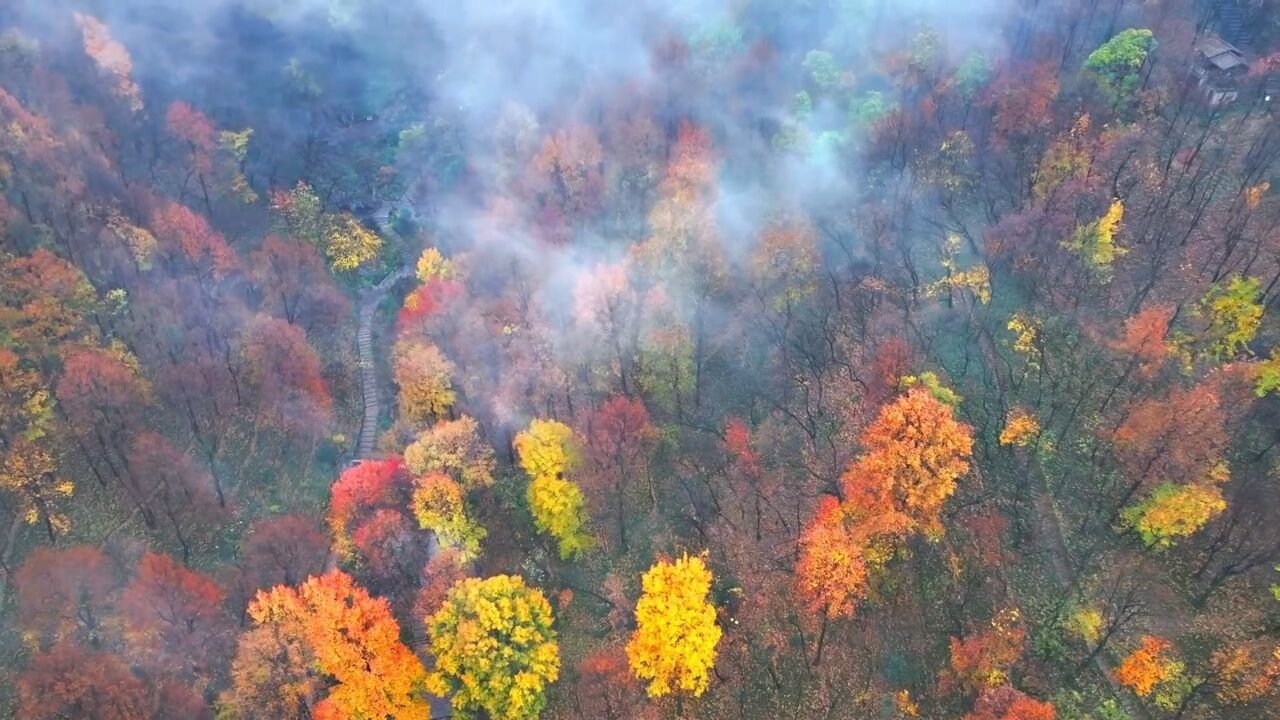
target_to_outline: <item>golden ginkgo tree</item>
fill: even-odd
[[[636,605],[637,628],[626,648],[629,664],[637,678],[648,681],[647,692],[652,697],[660,697],[673,693],[683,693],[698,697],[706,691],[722,632],[717,622],[715,609],[707,599],[713,576],[701,557],[685,555],[673,562],[659,561],[644,574],[642,581],[643,593]]]
[[[587,516],[584,497],[579,487],[566,477],[579,463],[580,456],[577,441],[571,428],[557,421],[534,419],[528,429],[517,434],[514,443],[520,464],[531,479],[526,492],[528,502],[537,530],[555,539],[561,558],[577,557],[595,544],[587,528]]]
[[[426,620],[432,653],[436,660],[436,669],[427,676],[427,689],[439,696],[451,695],[454,718],[486,717],[519,720],[537,718],[546,703],[545,688],[559,677],[560,660],[551,607],[542,592],[526,585],[520,576],[499,575],[483,579],[469,578],[458,581],[450,590],[440,609]]]

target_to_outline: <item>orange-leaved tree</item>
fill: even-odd
[[[1260,638],[1232,643],[1213,652],[1209,659],[1210,678],[1217,700],[1225,704],[1242,704],[1254,702],[1274,693],[1280,680],[1280,645],[1272,639]]]
[[[897,513],[904,517],[909,528],[921,530],[931,537],[942,533],[939,515],[943,504],[955,491],[957,480],[969,470],[968,460],[972,452],[972,429],[954,419],[952,408],[940,401],[925,387],[917,386],[883,408],[876,419],[861,435],[864,452],[841,478],[845,501],[866,514]]]
[[[218,717],[222,720],[251,720],[268,716],[274,720],[311,720],[311,709],[323,695],[326,683],[315,667],[315,656],[303,637],[298,623],[271,622],[253,627],[240,636],[230,675],[231,684],[218,698]]]
[[[1010,668],[1021,658],[1026,638],[1026,631],[1019,612],[1016,608],[1006,608],[997,613],[988,627],[966,635],[963,639],[952,637],[950,641],[950,668],[946,677],[948,681],[958,682],[962,687],[978,689],[998,687],[1007,682]]]
[[[963,720],[1056,720],[1056,710],[1052,704],[1037,700],[1008,685],[987,689],[979,698],[975,704],[973,712],[965,716]]]
[[[373,597],[344,572],[334,570],[322,576],[312,577],[296,588],[281,586],[259,593],[248,609],[248,613],[258,625],[276,624],[301,638],[320,672],[336,681],[328,696],[314,707],[313,716],[319,720],[366,717],[426,720],[431,714],[422,692],[425,671],[420,661],[400,639],[400,629],[385,599]]]
[[[859,602],[866,596],[869,568],[865,538],[859,538],[842,505],[836,498],[828,496],[821,499],[817,512],[801,536],[802,552],[796,566],[797,587],[801,599],[811,612],[835,616],[851,616]]]
[[[942,504],[954,491],[957,479],[967,471],[972,442],[970,427],[954,420],[951,407],[936,398],[929,388],[920,384],[884,407],[861,437],[865,451],[840,478],[844,499],[824,498],[800,539],[800,554],[796,568],[797,589],[809,611],[824,616],[816,657],[820,662],[826,618],[852,615],[858,603],[866,596],[869,576],[888,562],[900,540],[916,529],[923,529],[931,535],[941,534],[939,516]]]
[[[1169,655],[1172,645],[1164,639],[1153,636],[1144,636],[1136,649],[1126,656],[1113,672],[1116,679],[1139,696],[1147,696],[1160,684],[1180,671],[1180,663]]]

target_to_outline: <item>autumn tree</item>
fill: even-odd
[[[627,503],[633,484],[647,476],[649,457],[658,443],[658,434],[642,401],[624,396],[614,396],[595,409],[585,410],[577,423],[583,440],[583,456],[582,487],[593,505],[592,514],[602,518],[612,517],[617,528],[619,549],[624,552],[628,549],[627,528],[629,521]]]
[[[415,618],[424,622],[439,611],[453,586],[460,581],[471,576],[469,564],[461,552],[452,548],[443,548],[438,552],[434,553],[422,569],[422,581],[415,597],[412,611]]]
[[[216,130],[212,122],[202,113],[187,103],[175,100],[167,109],[165,115],[165,129],[182,144],[187,157],[186,168],[187,173],[182,184],[180,197],[185,194],[191,175],[195,175],[208,213],[213,214],[209,185],[214,168],[213,157],[218,146]]]
[[[1181,663],[1169,655],[1172,645],[1164,639],[1153,636],[1143,636],[1140,641],[1138,647],[1124,657],[1113,673],[1116,679],[1139,696],[1145,697],[1151,694],[1158,685],[1169,680],[1181,672]]]
[[[301,181],[292,189],[271,192],[270,203],[277,229],[282,234],[298,238],[310,243],[326,256],[333,270],[341,272],[351,271],[368,264],[377,258],[382,249],[383,241],[377,234],[366,228],[351,213],[330,213],[325,211],[321,200],[308,183]]]
[[[52,394],[44,384],[41,374],[23,363],[20,356],[8,349],[0,348],[0,447],[9,447],[20,439],[32,441],[46,438],[53,428],[55,415]]]
[[[210,472],[199,466],[191,455],[178,449],[164,436],[148,431],[136,435],[127,455],[131,474],[137,477],[145,505],[162,518],[181,548],[183,562],[189,562],[194,538],[208,537],[219,522],[225,518],[225,501]]]
[[[28,256],[0,257],[0,326],[14,343],[8,349],[16,352],[36,368],[50,375],[62,351],[76,341],[86,342],[94,339],[96,334],[89,320],[98,302],[98,295],[81,268],[45,249],[37,249]]]
[[[1193,534],[1227,508],[1220,486],[1231,476],[1224,458],[1227,440],[1226,413],[1222,407],[1217,384],[1211,378],[1191,388],[1173,390],[1165,397],[1139,401],[1131,408],[1113,435],[1117,458],[1128,482],[1119,501],[1124,506],[1139,490],[1150,489],[1149,495],[1124,510],[1122,516],[1126,524],[1134,529],[1148,546],[1166,548],[1179,538]]]
[[[321,257],[314,247],[297,238],[269,235],[263,240],[261,248],[251,256],[250,273],[261,297],[263,306],[272,313],[309,332],[317,329],[334,327],[339,319],[347,315],[349,303],[335,285]]]
[[[727,261],[714,214],[711,210],[715,195],[716,162],[707,130],[685,123],[679,128],[665,177],[659,186],[659,198],[649,213],[649,237],[634,249],[633,254],[648,273],[656,278],[686,283],[692,293],[692,364],[693,401],[696,407],[700,402],[706,345],[706,316],[709,300],[722,288],[727,272]]]
[[[860,512],[874,513],[879,512],[897,513],[904,518],[908,527],[936,537],[942,532],[939,514],[943,504],[955,491],[956,481],[968,471],[972,444],[971,428],[954,419],[952,408],[938,400],[925,387],[916,387],[881,409],[875,421],[862,434],[863,453],[840,479],[845,501]]]
[[[1128,250],[1117,243],[1115,238],[1124,214],[1124,205],[1120,200],[1114,200],[1104,214],[1096,220],[1077,227],[1070,237],[1063,241],[1063,247],[1078,255],[1100,280],[1106,281],[1110,279],[1116,259],[1126,254]]]
[[[422,432],[404,451],[404,463],[415,476],[422,476],[435,472],[447,474],[466,490],[492,485],[495,462],[492,449],[481,439],[479,424],[473,418],[464,415],[454,420],[438,422]]]
[[[1117,459],[1130,482],[1144,488],[1156,480],[1182,484],[1204,479],[1222,460],[1228,437],[1225,415],[1217,388],[1214,383],[1206,381],[1189,388],[1174,388],[1165,396],[1139,400],[1129,408],[1113,435]]]
[[[131,436],[140,429],[144,411],[150,399],[150,385],[142,376],[138,359],[122,347],[104,349],[79,348],[69,351],[55,390],[58,401],[78,439],[78,446],[89,462],[100,467],[105,466],[103,473],[115,478],[127,494],[131,503],[140,507],[144,505],[139,486],[127,467],[125,457]],[[143,510],[149,520],[150,512]]]
[[[15,576],[17,599],[17,625],[26,637],[40,648],[62,641],[76,642],[98,648],[112,633],[111,623],[122,584],[116,576],[107,557],[98,549],[86,544],[64,548],[38,547],[32,551]]]
[[[133,113],[141,111],[143,107],[140,90],[132,78],[132,59],[126,47],[113,37],[107,25],[93,16],[75,12],[73,16],[82,37],[84,52],[109,81],[113,92]]]
[[[355,541],[355,536],[362,533],[366,543],[372,540],[373,529],[365,529],[368,524],[376,522],[385,526],[387,519],[385,513],[402,514],[409,509],[412,484],[403,462],[398,457],[384,460],[365,460],[345,470],[331,488],[331,496],[328,514],[328,523],[333,536],[333,545],[341,557],[354,558],[359,547]],[[379,513],[383,513],[382,519],[378,519]]]
[[[127,650],[141,665],[156,672],[169,673],[187,680],[208,678],[229,653],[230,621],[221,608],[224,592],[211,578],[186,568],[165,555],[147,552],[139,561],[134,577],[121,596],[120,607]]]
[[[376,583],[376,587],[382,594],[394,597],[400,596],[401,592],[410,590],[416,579],[417,573],[428,553],[427,544],[405,513],[397,510],[379,509],[353,533],[352,542],[364,563],[361,568],[363,576]]]
[[[449,476],[439,472],[432,472],[415,480],[411,503],[414,514],[421,528],[432,531],[443,546],[457,551],[465,560],[472,560],[480,556],[480,544],[487,535],[487,531],[468,515],[465,493],[462,487]]]
[[[28,667],[17,679],[18,712],[20,717],[36,720],[62,720],[66,718],[94,718],[98,720],[143,720],[151,718],[151,699],[142,680],[133,674],[123,659],[111,653],[88,651],[71,642],[64,642],[34,657]]]
[[[313,669],[316,662],[314,653],[303,639],[296,623],[279,623],[271,622],[254,627],[240,635],[230,674],[232,684],[218,698],[219,717],[231,720],[251,720],[262,717],[278,718],[282,720],[308,720],[312,717],[311,708],[318,703],[324,692],[324,679]]]
[[[1034,415],[1022,408],[1014,408],[1007,415],[1004,427],[1000,434],[999,439],[1000,445],[1024,446],[1031,444],[1040,433],[1040,424]]]
[[[420,662],[400,640],[400,630],[385,599],[372,597],[346,574],[336,570],[310,578],[296,588],[281,586],[260,593],[250,605],[249,616],[260,626],[279,626],[286,641],[295,633],[305,644],[305,649],[288,644],[283,649],[290,662],[283,667],[290,682],[287,690],[300,700],[299,691],[308,692],[309,682],[300,686],[295,655],[309,651],[319,672],[337,683],[311,711],[314,718],[370,717],[427,720],[430,708],[419,693],[426,674]],[[263,640],[269,658],[281,656],[280,640]]]
[[[282,319],[258,315],[246,327],[240,341],[240,353],[245,379],[252,389],[256,400],[255,431],[260,423],[268,423],[285,431],[312,438],[320,437],[332,419],[332,398],[322,372],[319,358],[308,342],[302,329]],[[254,450],[255,433],[251,439],[249,453]]]
[[[626,647],[627,656],[633,673],[640,679],[648,682],[648,694],[652,697],[661,697],[674,692],[698,697],[707,690],[710,673],[716,658],[716,647],[722,634],[716,618],[716,610],[707,599],[713,576],[700,557],[684,555],[672,562],[660,560],[645,573],[642,580],[643,592],[636,605],[636,629]]]
[[[643,703],[639,684],[631,674],[626,654],[622,647],[610,645],[592,651],[579,662],[576,670],[580,681],[574,691],[582,695],[584,706],[594,708],[597,716],[605,720],[619,720],[627,715],[628,710]]]
[[[975,703],[973,712],[965,715],[963,720],[1056,720],[1056,710],[1052,704],[1037,700],[1008,685],[1001,685],[997,687],[985,690]]]
[[[1210,674],[1215,696],[1221,702],[1227,705],[1248,704],[1272,695],[1280,678],[1280,644],[1261,638],[1256,640],[1233,642],[1214,651],[1209,658]]]
[[[340,272],[352,271],[377,259],[384,243],[379,235],[367,228],[349,213],[342,213],[328,220],[324,233],[324,242],[325,252],[333,269]]]
[[[1183,485],[1164,483],[1158,486],[1141,502],[1126,509],[1122,514],[1123,520],[1136,531],[1146,545],[1160,549],[1167,548],[1180,538],[1194,534],[1226,509],[1226,501],[1217,483],[1224,476],[1206,481]]]
[[[401,414],[412,423],[420,423],[432,418],[445,416],[453,405],[456,396],[451,386],[450,378],[455,371],[454,366],[435,345],[409,340],[399,340],[393,349],[393,374],[399,390],[398,405]]]
[[[253,590],[262,589],[277,585],[295,586],[310,576],[320,574],[327,560],[330,538],[316,521],[300,515],[282,515],[256,521],[249,529],[241,542],[240,548],[244,579]]]
[[[1206,347],[1204,352],[1215,359],[1223,360],[1235,356],[1245,349],[1258,333],[1265,308],[1261,302],[1261,284],[1258,278],[1234,275],[1229,281],[1213,284],[1200,301],[1196,311],[1208,322],[1201,338]]]
[[[1144,308],[1125,321],[1123,334],[1113,345],[1131,358],[1123,376],[1126,376],[1136,367],[1142,376],[1149,377],[1163,365],[1172,353],[1173,349],[1168,340],[1168,335],[1174,314],[1174,308],[1168,305],[1152,304]]]
[[[406,296],[398,316],[398,328],[402,331],[420,329],[454,305],[464,296],[464,285],[456,280],[434,279],[420,285]]]
[[[539,590],[526,586],[522,577],[499,575],[483,579],[469,578],[458,581],[449,592],[441,608],[427,620],[432,653],[437,663],[436,670],[428,675],[428,688],[437,695],[451,695],[454,712],[462,717],[485,716],[517,719],[538,717],[546,703],[545,688],[559,677],[560,659],[550,604]]]
[[[868,545],[873,539],[863,535],[859,526],[835,497],[826,496],[820,502],[816,512],[800,538],[800,554],[795,571],[799,597],[811,613],[822,616],[851,616],[868,591],[868,579],[871,569],[883,563],[883,554]],[[820,663],[822,647],[820,643],[816,657]]]
[[[1050,65],[1012,65],[999,70],[987,90],[985,100],[993,112],[992,137],[998,146],[1017,145],[1040,137],[1053,121],[1052,108],[1059,90],[1058,75]]]
[[[793,307],[814,293],[817,287],[818,252],[816,231],[805,222],[781,218],[771,223],[762,234],[752,257],[752,269],[760,302],[763,308],[789,316]]]
[[[11,500],[18,516],[28,525],[42,524],[50,542],[56,541],[58,534],[69,530],[70,520],[62,506],[75,490],[74,483],[60,476],[54,455],[45,445],[21,437],[8,445],[0,459],[0,487]]]
[[[595,131],[588,125],[574,124],[547,137],[536,155],[531,159],[527,174],[529,187],[546,207],[565,221],[578,219],[592,212],[598,207],[604,183],[601,168],[603,152]]]
[[[631,263],[625,260],[615,263],[599,263],[578,276],[574,289],[574,315],[576,324],[601,344],[595,349],[602,354],[593,357],[606,357],[605,350],[610,355],[623,393],[630,393],[633,381],[636,347],[640,330],[640,313],[642,305],[630,278]]]
[[[578,442],[571,428],[554,420],[533,419],[528,429],[517,434],[514,443],[520,465],[531,478],[527,490],[527,498],[537,529],[555,538],[561,558],[577,557],[592,545],[593,541],[586,528],[585,500],[578,486],[566,479],[567,473],[576,469],[580,461]]]
[[[869,579],[889,561],[901,539],[920,528],[932,535],[942,534],[938,515],[942,504],[954,492],[956,479],[967,471],[972,442],[969,428],[953,419],[951,406],[937,398],[928,383],[919,383],[883,409],[862,434],[863,453],[840,478],[844,500],[825,496],[801,535],[795,574],[797,591],[809,613],[822,617],[814,663],[821,663],[829,618],[851,616],[869,591]]]
[[[150,227],[158,243],[158,255],[164,267],[176,271],[189,269],[206,282],[220,280],[237,268],[238,260],[223,235],[213,228],[205,218],[179,203],[165,200],[159,203],[150,215]]]
[[[417,327],[418,323],[441,312],[453,301],[461,296],[464,288],[460,278],[461,274],[452,260],[446,257],[436,247],[428,247],[421,254],[415,266],[415,275],[422,283],[405,297],[399,316],[399,327],[402,332]]]
[[[1026,638],[1026,630],[1019,612],[1016,608],[1007,608],[997,613],[990,623],[990,627],[981,628],[961,638],[952,637],[950,641],[950,666],[946,678],[965,688],[989,691],[996,689],[1008,682],[1010,668],[1021,658]]]

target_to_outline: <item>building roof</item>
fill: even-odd
[[[1247,65],[1242,52],[1233,45],[1217,37],[1209,36],[1203,38],[1196,44],[1196,48],[1208,63],[1220,70],[1224,71]]]

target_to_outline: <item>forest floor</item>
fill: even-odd
[[[1038,530],[1049,556],[1055,578],[1065,594],[1074,592],[1077,580],[1075,568],[1070,556],[1048,482],[1038,463],[1033,461],[1030,465],[1037,483],[1035,502]],[[1093,656],[1093,664],[1096,670],[1111,687],[1113,694],[1123,705],[1130,717],[1136,720],[1151,720],[1147,710],[1132,700],[1115,679],[1111,660],[1104,652]]]

